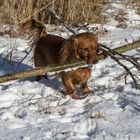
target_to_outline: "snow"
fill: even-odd
[[[34,78],[29,78],[2,83],[0,85],[0,139],[5,140],[41,140],[45,139],[66,140],[64,139],[73,140],[93,140],[91,139],[100,140],[140,140],[140,90],[135,89],[132,79],[128,76],[127,79],[127,83],[126,85],[124,76],[125,70],[122,68],[110,58],[106,58],[105,60],[101,60],[98,64],[94,65],[92,69],[92,75],[88,82],[89,87],[95,92],[82,100],[75,100],[67,96],[62,95],[61,90],[63,88],[61,82],[54,74],[50,74],[48,79],[43,79],[39,82],[35,82]],[[128,28],[119,28],[115,26],[118,24],[110,15],[108,22],[103,26],[109,32],[99,38],[99,42],[106,44],[111,48],[115,48],[134,41],[140,38],[140,21],[134,22],[130,22],[131,20],[140,19],[140,16],[135,13],[133,6],[124,7],[124,5],[116,4],[111,5],[117,8],[112,8],[108,11],[114,12],[119,9],[125,9],[128,14],[126,15]],[[25,41],[25,40],[14,38],[10,38],[6,37],[0,37],[0,52],[4,52],[5,54],[14,48],[13,58],[10,64],[2,58],[0,58],[0,64],[2,64],[0,68],[0,75],[4,75],[13,71],[13,68],[11,64],[16,64],[22,59],[29,47]],[[14,71],[20,71],[25,69],[29,69],[33,67],[32,56],[32,52]],[[60,35],[64,37],[67,37],[69,33],[57,31],[50,33]],[[98,24],[94,25],[90,25],[89,28],[96,27],[100,28],[102,26]],[[138,52],[133,50],[128,53],[130,55],[138,54]],[[132,69],[138,76],[138,72],[134,69]],[[123,62],[126,64],[131,67],[129,63]],[[79,31],[83,32],[84,30]]]

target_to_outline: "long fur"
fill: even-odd
[[[77,50],[75,42],[75,35],[72,36],[62,44],[62,47],[59,52],[59,59],[61,64],[68,63],[71,61],[75,61],[77,58]]]
[[[58,36],[47,34],[45,26],[41,23],[37,21],[33,20],[32,20],[25,22],[22,26],[23,30],[28,32],[29,34],[29,38],[32,42],[32,46],[35,46],[34,55],[34,59],[35,67],[45,66],[49,66],[57,64],[63,64],[79,60],[84,60],[88,63],[95,63],[97,59],[97,40],[95,36],[91,33],[82,33],[77,35],[73,35],[67,39],[62,38]],[[66,72],[65,71],[61,73],[62,82],[64,87],[66,90],[67,94],[71,97],[75,99],[80,99],[85,98],[90,91],[90,90],[87,85],[87,82],[91,74],[91,68],[85,67],[87,68],[78,68],[77,70]],[[82,95],[81,96],[76,94],[75,89],[77,84],[81,86],[82,91]],[[40,75],[41,76],[37,76],[36,80],[39,80],[43,77]]]
[[[45,26],[40,22],[35,20],[36,19],[33,19],[29,20],[23,23],[20,28],[22,34],[25,35],[25,34],[27,35],[27,39],[29,42],[30,43],[31,47],[34,47],[39,39],[42,37],[46,36],[47,35],[47,31]]]

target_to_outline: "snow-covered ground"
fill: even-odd
[[[126,86],[124,75],[125,71],[116,63],[112,59],[108,58],[101,61],[92,67],[92,75],[88,82],[90,88],[95,91],[95,93],[82,100],[76,100],[72,99],[68,96],[64,97],[60,92],[62,87],[61,81],[54,75],[50,75],[49,79],[44,79],[39,82],[34,81],[34,78],[28,78],[20,80],[12,81],[0,84],[0,140],[49,140],[57,139],[63,140],[67,139],[72,140],[140,140],[140,90],[136,90],[130,77],[127,77],[128,84]],[[120,4],[113,3],[108,11],[109,12],[115,12],[119,9],[124,9],[127,14],[125,16],[127,20],[128,28],[117,28],[118,23],[110,15],[108,22],[102,27],[109,31],[107,34],[99,38],[99,42],[107,44],[109,47],[114,48],[131,42],[140,38],[140,17],[135,12],[133,6],[127,6]],[[7,61],[0,57],[0,75],[3,75],[13,71],[19,71],[25,69],[29,69],[33,67],[32,54],[31,54],[24,60],[20,66],[14,66],[17,62],[21,60],[26,53],[25,53],[29,47],[24,40],[5,37],[0,37],[0,52],[6,54],[14,47],[15,47],[10,65]],[[57,32],[57,31],[51,34],[58,34],[67,37],[67,32]],[[131,55],[140,55],[136,50],[134,50],[127,53]],[[89,28],[98,27],[101,25],[90,25]],[[131,70],[139,76],[137,70]],[[132,66],[124,61],[124,63],[131,67]],[[135,23],[134,19],[137,20]]]

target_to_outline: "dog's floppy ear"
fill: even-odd
[[[64,65],[64,63],[73,61],[79,59],[79,57],[77,53],[77,47],[78,49],[77,45],[78,47],[78,40],[77,39],[74,35],[72,36],[68,39],[65,41],[64,42],[62,45],[62,48],[59,53],[60,53],[60,63],[63,63]]]

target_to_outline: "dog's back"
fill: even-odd
[[[59,63],[58,61],[60,60],[58,60],[59,54],[59,52],[62,46],[61,44],[65,41],[65,39],[58,36],[53,35],[49,34],[47,36],[40,38],[37,42],[34,52],[34,59],[35,67],[45,66],[50,65],[48,66]]]

